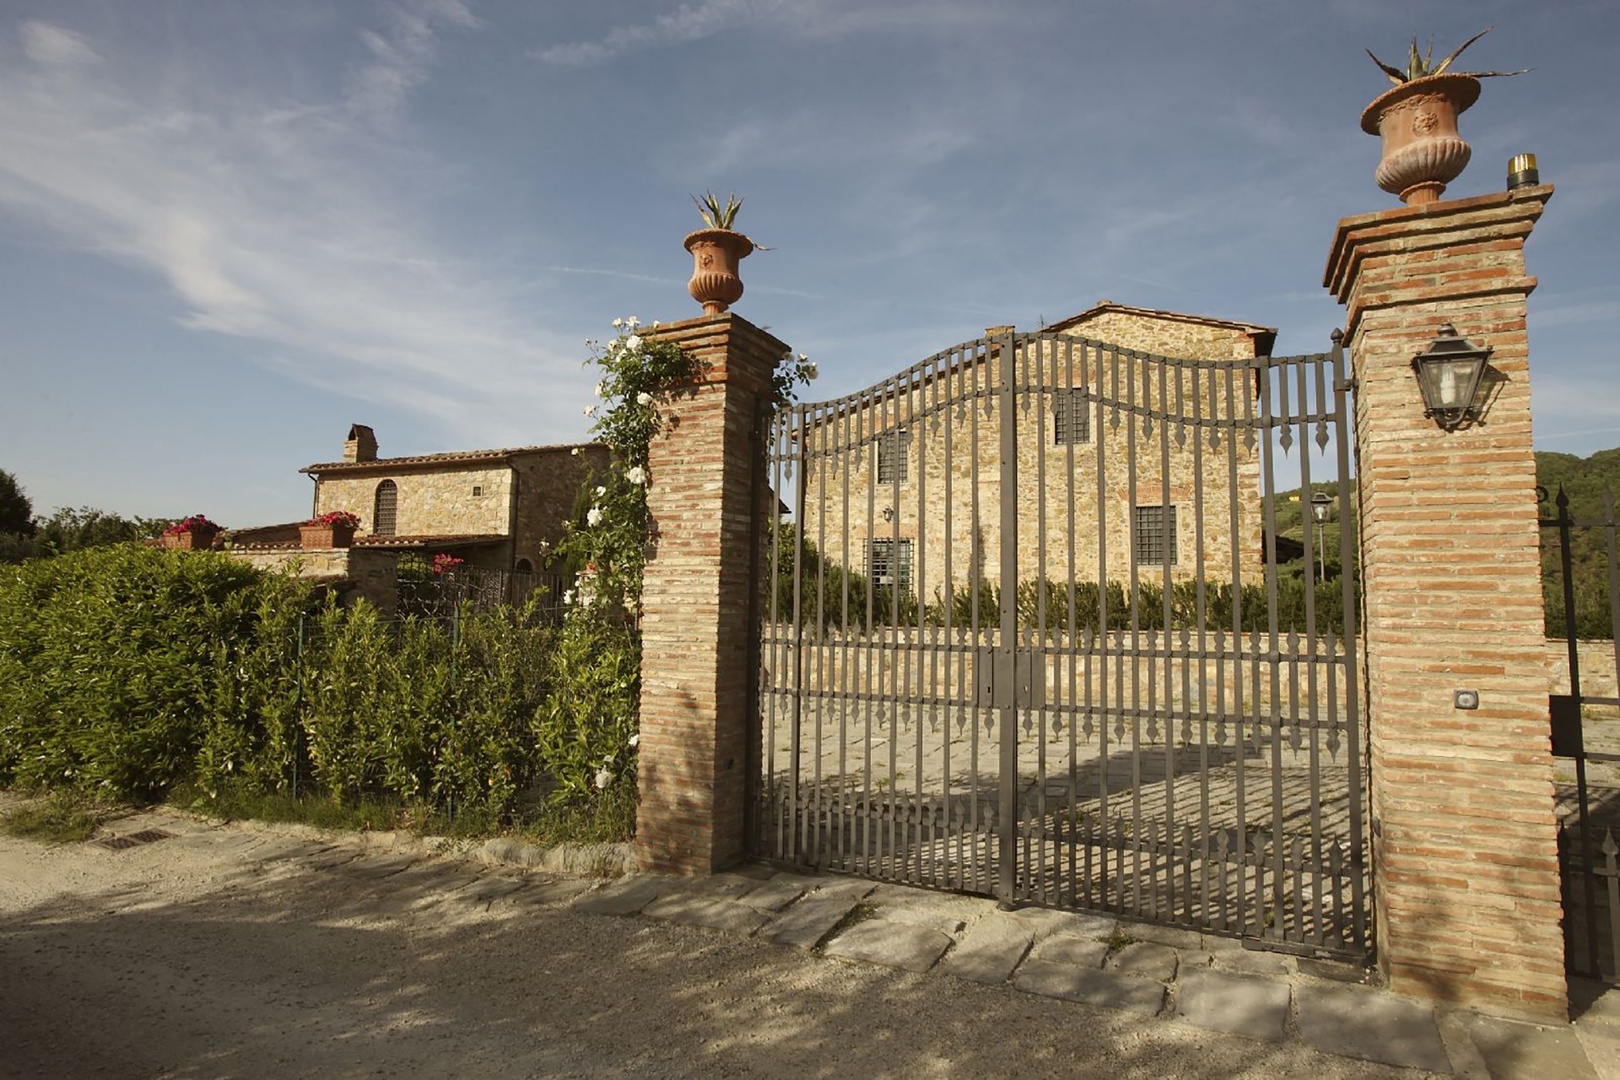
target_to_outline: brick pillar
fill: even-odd
[[[1531,424],[1526,301],[1537,280],[1526,275],[1522,248],[1553,190],[1543,187],[1390,210],[1341,220],[1323,282],[1347,308],[1346,340],[1355,376],[1357,481],[1360,493],[1377,938],[1380,965],[1393,991],[1542,1019],[1564,1019],[1567,1005],[1549,732],[1548,692]],[[1447,321],[1476,345],[1489,346],[1497,380],[1482,423],[1449,434],[1425,417],[1411,363]],[[1454,708],[1454,689],[1478,690],[1477,711]]]
[[[689,394],[675,398],[673,423],[650,447],[648,503],[657,538],[644,575],[637,860],[644,869],[706,875],[738,862],[746,856],[746,799],[760,739],[752,700],[757,630],[752,621],[755,521],[764,504],[763,440],[756,427],[769,404],[773,368],[789,347],[738,316],[726,313],[670,324],[643,333],[680,344],[706,368]]]

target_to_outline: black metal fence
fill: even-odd
[[[1585,507],[1576,515],[1569,496],[1561,487],[1540,520],[1555,569],[1549,582],[1559,603],[1567,646],[1568,692],[1553,695],[1550,704],[1553,755],[1562,762],[1555,774],[1566,958],[1571,973],[1618,982],[1620,930],[1620,765],[1620,687],[1613,696],[1597,693],[1583,680],[1580,629],[1593,623],[1591,601],[1607,600],[1606,626],[1620,625],[1620,525],[1612,492],[1603,491],[1599,506]],[[1613,655],[1616,671],[1620,671],[1620,647],[1612,637],[1596,644]]]
[[[564,581],[559,575],[522,573],[461,565],[437,574],[425,566],[418,573],[402,567],[397,586],[397,610],[400,615],[414,615],[444,620],[450,619],[459,611],[487,613],[505,606],[521,607],[538,596],[538,609],[547,619],[560,620],[563,610]]]

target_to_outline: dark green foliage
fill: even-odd
[[[634,789],[636,757],[633,751],[638,732],[640,676],[640,632],[603,609],[575,607],[558,630],[549,670],[554,690],[536,718],[535,735],[550,778],[556,783],[552,801],[578,803],[625,786]]]
[[[0,569],[0,784],[85,791],[120,799],[157,799],[179,786],[218,809],[268,804],[405,808],[423,822],[475,821],[488,828],[511,822],[547,786],[574,809],[607,799],[613,808],[580,818],[592,831],[632,820],[638,650],[634,631],[621,622],[577,620],[560,629],[539,623],[534,608],[458,613],[451,619],[384,619],[369,604],[346,608],[318,601],[307,584],[256,570],[219,553],[168,551],[123,544]]]
[[[33,533],[32,514],[32,504],[14,475],[4,470],[0,470],[0,534],[27,536]]]
[[[12,779],[29,786],[63,786],[125,798],[152,798],[191,773],[211,712],[218,706],[214,675],[253,645],[256,615],[272,579],[238,562],[210,553],[176,553],[128,545],[83,551],[51,560],[32,560],[0,572],[0,781]]]
[[[1110,581],[1104,590],[1097,582],[1019,581],[1016,602],[1019,629],[1054,634],[1088,631],[1163,630],[1168,622],[1170,628],[1269,632],[1272,627],[1270,598],[1265,583],[1246,583],[1235,593],[1231,583],[1179,581],[1172,585],[1168,614],[1162,586],[1147,577],[1137,581],[1133,595],[1125,582]],[[804,625],[854,634],[886,626],[944,628],[966,632],[1000,628],[1000,588],[988,580],[955,587],[948,604],[937,589],[931,601],[923,605],[909,592],[896,597],[891,586],[872,587],[864,576],[821,556],[812,541],[802,543],[803,573],[795,574],[795,536],[792,524],[780,525],[777,548],[766,556],[776,560],[773,606],[766,613],[767,619],[791,623],[796,609]],[[1313,624],[1318,632],[1343,636],[1343,586],[1331,561],[1328,578],[1313,581],[1314,612],[1308,612],[1303,565],[1279,567],[1276,584],[1276,630],[1306,632]]]
[[[1538,483],[1548,494],[1540,509],[1543,520],[1558,518],[1557,494],[1564,491],[1572,524],[1570,537],[1576,637],[1583,639],[1607,639],[1613,636],[1609,589],[1609,531],[1604,522],[1620,519],[1620,509],[1606,496],[1610,493],[1620,498],[1620,448],[1598,452],[1584,459],[1566,453],[1536,452]],[[1563,638],[1567,632],[1558,528],[1541,528],[1541,563],[1547,636]]]

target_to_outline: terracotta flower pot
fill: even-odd
[[[754,243],[741,233],[726,229],[704,229],[688,234],[683,245],[694,255],[694,273],[689,282],[689,294],[700,303],[707,314],[722,314],[743,295],[744,286],[738,274],[739,262],[754,250]]]
[[[300,544],[301,549],[317,550],[347,548],[352,545],[356,530],[354,526],[339,524],[313,524],[299,526]]]
[[[1383,153],[1374,178],[1382,189],[1397,195],[1409,206],[1437,201],[1448,183],[1461,173],[1471,158],[1470,146],[1458,135],[1457,116],[1476,102],[1480,92],[1480,82],[1473,76],[1454,72],[1420,77],[1394,87],[1370,103],[1360,119],[1364,132],[1382,136]]]
[[[162,538],[163,547],[180,550],[206,550],[212,548],[219,531],[215,530],[194,530],[173,534],[164,534]]]

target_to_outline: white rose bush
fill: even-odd
[[[640,323],[634,316],[614,320],[615,337],[604,344],[590,343],[601,377],[594,390],[599,403],[586,407],[594,435],[612,451],[607,475],[594,478],[581,491],[575,518],[555,553],[577,577],[576,587],[564,596],[564,616],[553,666],[553,694],[540,726],[541,745],[557,783],[554,798],[634,810],[639,704],[640,642],[639,622],[646,555],[656,526],[647,513],[647,491],[658,481],[648,462],[650,444],[669,425],[673,407],[701,375],[701,364],[675,344],[639,334]],[[798,387],[816,377],[815,365],[803,354],[788,353],[774,372],[773,389],[777,406],[791,403]]]

